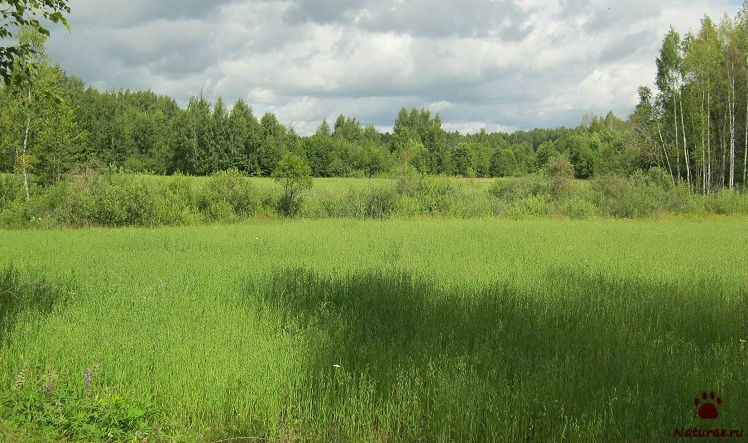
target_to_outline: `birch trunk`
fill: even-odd
[[[684,116],[682,102],[682,95],[679,91],[680,99],[680,111],[681,125],[683,138],[684,158],[686,167],[687,177],[687,182],[690,189],[691,186],[691,180],[690,161],[688,147],[687,142],[686,131],[684,121]]]
[[[705,116],[704,112],[705,108],[704,103],[706,96],[706,94],[702,86],[701,97],[700,116],[701,150],[701,160],[702,164],[701,179],[701,188],[702,194],[706,195],[706,159],[705,152],[706,148],[705,137]]]
[[[677,178],[679,182],[681,178],[680,163],[680,151],[678,129],[677,96],[674,91],[673,94],[674,115],[675,133],[676,155],[676,160]]]
[[[671,179],[675,185],[675,180],[674,175],[667,151],[665,145],[660,126],[659,119],[655,118],[655,120],[657,124],[658,133],[663,151],[666,161],[668,169],[670,173]]]
[[[28,91],[28,100],[26,112],[26,121],[24,131],[24,136],[20,161],[21,170],[23,177],[25,196],[27,203],[30,199],[29,184],[27,168],[27,150],[31,119],[31,113],[30,109],[31,103],[31,88]]]
[[[707,97],[706,101],[707,111],[707,147],[706,151],[707,161],[707,174],[706,189],[706,193],[709,194],[711,190],[712,176],[712,170],[711,165],[712,161],[711,144],[712,135],[711,128],[711,112],[710,99],[709,80],[707,83]]]
[[[729,101],[729,110],[730,114],[729,118],[730,128],[729,163],[729,189],[734,191],[735,177],[735,141],[736,137],[735,124],[735,104],[736,100],[735,91],[735,77],[734,72],[731,75],[731,98]]]
[[[746,171],[748,164],[748,76],[746,76],[746,83],[747,87],[746,92],[746,109],[745,132],[744,154],[743,185],[743,190],[748,189],[746,181],[747,176]],[[746,60],[748,66],[748,57]]]

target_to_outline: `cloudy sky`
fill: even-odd
[[[271,110],[301,133],[312,132],[322,119],[333,120],[340,112],[387,130],[400,107],[423,107],[440,113],[448,130],[473,131],[483,127],[493,131],[577,125],[587,112],[627,115],[635,104],[637,86],[652,83],[659,42],[671,24],[681,31],[698,28],[700,18],[707,13],[716,19],[736,12],[740,0],[190,0],[71,0],[71,33],[55,29],[48,52],[69,72],[102,89],[147,89],[172,96],[183,105],[189,97],[202,94],[212,100],[221,97],[231,103],[243,97],[258,114]]]

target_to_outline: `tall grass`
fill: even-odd
[[[733,315],[748,308],[744,299],[725,297],[716,281],[693,279],[684,284],[644,283],[635,278],[616,279],[562,270],[549,272],[540,291],[498,282],[478,292],[458,285],[445,290],[406,273],[372,272],[331,279],[302,269],[273,274],[263,296],[282,315],[286,326],[298,328],[306,338],[305,381],[299,395],[302,404],[291,407],[297,422],[294,429],[301,437],[326,440],[428,440],[451,441],[603,440],[626,441],[664,438],[677,426],[697,425],[687,397],[704,389],[697,374],[708,374],[710,388],[730,393],[734,409],[727,420],[736,425],[745,423],[740,411],[748,405],[747,390],[738,374],[745,368],[745,356],[737,338],[745,332],[745,316]]]
[[[52,373],[75,406],[86,399],[85,372],[93,368],[93,389],[104,398],[121,398],[127,407],[96,406],[96,418],[133,410],[143,412],[129,434],[159,439],[211,440],[243,436],[273,440],[664,440],[672,437],[673,428],[698,425],[692,398],[705,390],[715,390],[723,399],[719,425],[746,428],[748,350],[741,340],[748,339],[748,240],[745,219],[733,218],[698,222],[644,221],[482,220],[355,221],[341,220],[251,222],[239,225],[150,229],[96,229],[61,231],[0,231],[0,264],[11,261],[25,269],[34,269],[54,280],[76,282],[78,296],[46,314],[27,315],[13,326],[0,350],[0,392],[8,393],[25,366],[38,393]],[[32,436],[92,440],[91,434],[59,433],[43,423],[26,431]],[[0,411],[0,428],[10,420],[18,427],[17,399]],[[96,420],[97,430],[110,422]]]

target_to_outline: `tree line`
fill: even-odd
[[[387,174],[405,164],[422,173],[484,177],[516,176],[538,171],[552,155],[567,154],[578,167],[580,178],[593,175],[596,164],[598,170],[621,170],[627,162],[619,160],[624,151],[624,122],[610,114],[605,118],[595,117],[577,128],[540,129],[507,133],[481,131],[466,135],[445,130],[439,115],[423,109],[401,109],[395,119],[392,131],[381,133],[371,125],[363,125],[357,118],[340,115],[332,124],[324,120],[313,134],[301,136],[271,113],[256,115],[248,104],[240,99],[230,107],[220,98],[213,104],[203,97],[192,97],[184,109],[173,99],[147,91],[100,91],[65,73],[60,67],[52,64],[42,52],[32,82],[0,89],[0,109],[4,110],[0,122],[0,172],[30,171],[43,182],[56,182],[66,173],[91,164],[121,167],[131,171],[165,174],[209,175],[218,171],[234,168],[252,176],[270,176],[285,153],[293,153],[305,159],[316,177],[350,176],[367,177]],[[44,43],[41,36],[30,33],[21,38]]]
[[[32,62],[16,68],[12,76],[29,80],[13,82],[0,90],[0,172],[16,172],[41,184],[58,182],[65,174],[94,166],[117,166],[137,173],[207,175],[232,168],[253,176],[271,176],[286,153],[303,159],[316,177],[350,176],[363,177],[387,175],[406,167],[421,173],[479,177],[519,176],[542,170],[552,157],[563,156],[570,161],[575,176],[582,179],[609,173],[624,175],[658,166],[669,172],[673,182],[683,181],[694,190],[707,193],[717,188],[745,186],[748,146],[748,15],[744,6],[734,20],[725,16],[718,26],[706,16],[698,33],[682,36],[673,29],[665,36],[657,63],[656,90],[640,87],[640,102],[631,116],[624,120],[612,115],[586,117],[578,127],[525,131],[464,134],[444,130],[440,116],[424,109],[401,109],[394,120],[393,129],[383,133],[353,117],[340,115],[332,124],[324,120],[313,134],[302,136],[271,113],[256,115],[250,105],[241,100],[229,105],[219,98],[214,104],[203,97],[192,97],[184,108],[173,99],[150,91],[101,91],[66,73],[44,55],[44,35],[27,28],[20,35],[20,44],[34,49]]]
[[[629,121],[636,140],[649,156],[649,162],[667,169],[674,181],[684,180],[693,190],[707,194],[718,188],[735,189],[746,184],[748,164],[748,1],[733,18],[725,15],[718,24],[706,15],[697,33],[689,32],[683,35],[671,28],[663,40],[657,62],[656,91],[644,86],[639,89],[640,101]]]

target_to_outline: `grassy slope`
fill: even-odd
[[[0,259],[59,279],[73,278],[80,287],[80,296],[65,308],[42,321],[26,320],[0,354],[3,389],[19,370],[19,355],[43,368],[50,366],[76,380],[86,367],[96,366],[98,382],[137,398],[147,398],[164,405],[191,432],[212,437],[242,434],[328,438],[473,438],[556,439],[563,435],[599,439],[662,439],[676,426],[695,424],[690,400],[702,389],[718,389],[726,400],[724,427],[746,420],[734,411],[748,408],[748,387],[744,384],[748,355],[738,340],[747,338],[748,222],[744,217],[697,222],[651,221],[538,221],[472,220],[252,222],[240,225],[153,229],[95,229],[60,231],[0,231]],[[305,268],[319,274],[283,273],[283,269]]]

